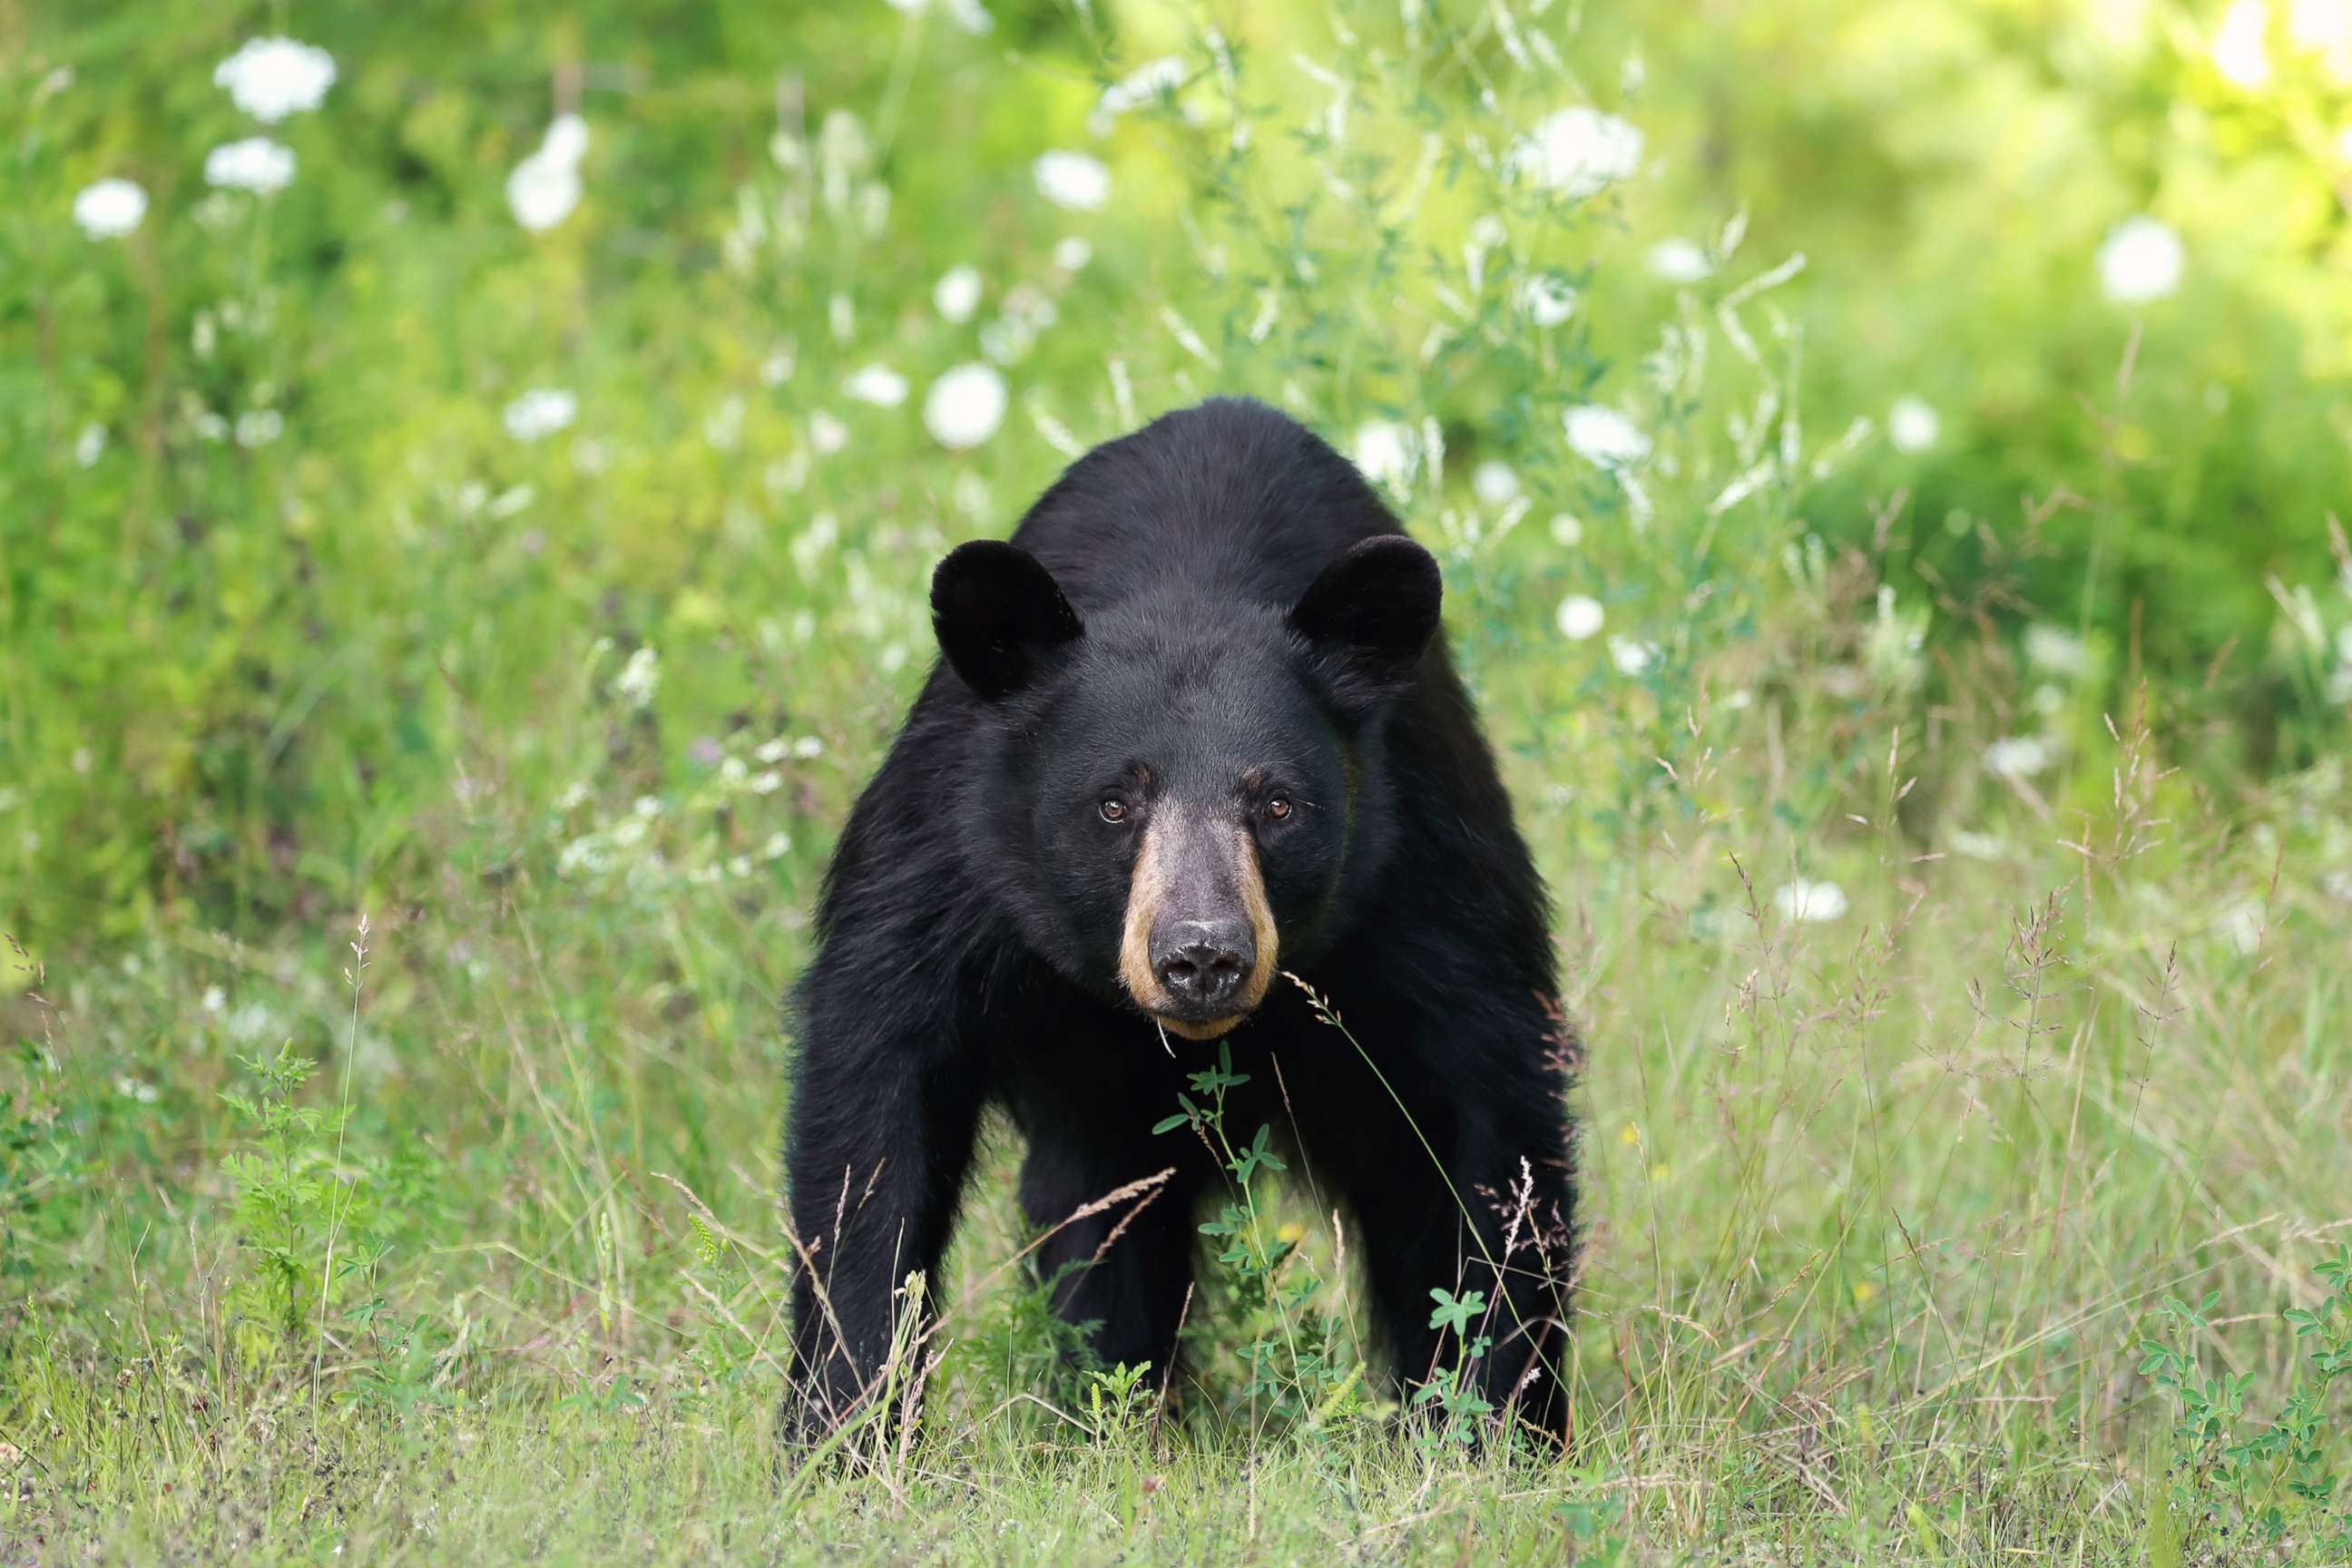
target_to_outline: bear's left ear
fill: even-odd
[[[1438,565],[1427,550],[1399,533],[1362,541],[1324,569],[1288,615],[1291,626],[1336,667],[1343,698],[1378,699],[1408,682],[1440,623],[1442,584]]]
[[[1083,635],[1083,624],[1047,569],[1026,551],[999,541],[971,541],[957,547],[941,561],[932,578],[931,599],[936,637],[949,662],[974,693],[993,702],[1028,684],[1052,652]]]

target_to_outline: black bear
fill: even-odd
[[[1197,1138],[1151,1135],[1223,1037],[1249,1082],[1227,1100],[1227,1125],[1244,1138],[1270,1126],[1325,1201],[1346,1207],[1348,1249],[1363,1258],[1379,1334],[1405,1379],[1427,1378],[1444,1346],[1431,1324],[1433,1288],[1486,1293],[1488,1349],[1465,1381],[1538,1428],[1559,1430],[1573,1191],[1562,1026],[1543,889],[1439,630],[1440,572],[1349,463],[1297,423],[1259,404],[1221,399],[1162,417],[1079,458],[1029,511],[1010,541],[963,543],[936,568],[931,602],[942,657],[847,823],[822,895],[815,956],[796,994],[800,1047],[787,1120],[789,1202],[801,1258],[793,1297],[801,1422],[822,1425],[874,1393],[905,1276],[937,1282],[984,1106],[1000,1105],[1027,1140],[1020,1201],[1048,1237],[1035,1261],[1103,1362],[1171,1367],[1194,1258],[1197,1203],[1224,1178]],[[1065,1225],[1076,1210],[1173,1164],[1177,1173],[1145,1197]],[[1327,996],[1362,1048],[1320,1019],[1286,971]]]

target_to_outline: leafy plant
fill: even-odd
[[[2161,1506],[2153,1521],[2177,1552],[2227,1547],[2235,1536],[2273,1545],[2291,1541],[2352,1559],[2352,1500],[2345,1498],[2331,1450],[2340,1448],[2341,1419],[2330,1420],[2330,1388],[2352,1373],[2352,1247],[2342,1246],[2315,1269],[2325,1293],[2315,1309],[2290,1308],[2284,1312],[2302,1352],[2295,1379],[2273,1421],[2250,1430],[2247,1400],[2255,1374],[2208,1373],[2198,1360],[2197,1342],[2210,1331],[2221,1293],[2210,1290],[2195,1306],[2171,1296],[2161,1306],[2166,1335],[2141,1341],[2138,1371],[2167,1396],[2176,1410]]]

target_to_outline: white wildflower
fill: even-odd
[[[915,16],[935,9],[965,31],[975,36],[984,36],[993,28],[993,18],[979,0],[886,0],[890,6],[903,15]]]
[[[761,795],[771,795],[782,787],[783,781],[782,775],[775,770],[767,770],[748,779],[748,786],[752,793]]]
[[[561,223],[576,206],[583,192],[579,169],[590,142],[589,129],[581,116],[567,114],[557,117],[543,134],[540,147],[516,165],[507,180],[506,195],[515,221],[530,232],[543,232]]]
[[[1688,238],[1676,237],[1663,240],[1650,247],[1646,262],[1653,274],[1669,282],[1685,285],[1694,284],[1707,279],[1713,272],[1713,263],[1703,247]]]
[[[2014,736],[1998,739],[1987,746],[1983,759],[1985,769],[1995,776],[2010,779],[2024,779],[2046,771],[2054,760],[2047,742],[2036,736]]]
[[[258,195],[274,194],[291,183],[298,163],[293,151],[265,137],[251,137],[216,146],[205,156],[205,180],[215,187],[241,190]]]
[[[239,414],[234,427],[234,437],[237,445],[249,450],[273,443],[283,433],[283,417],[276,409],[251,409]]]
[[[1105,89],[1087,121],[1088,131],[1097,137],[1108,134],[1118,118],[1132,109],[1152,102],[1164,91],[1172,92],[1183,84],[1188,71],[1182,59],[1175,57],[1165,57],[1144,63]]]
[[[1570,447],[1597,466],[1613,468],[1637,463],[1650,454],[1650,439],[1623,415],[1605,406],[1586,405],[1568,408],[1562,415],[1563,427]]]
[[[782,761],[791,753],[790,742],[782,737],[762,743],[753,750],[753,757],[760,763],[772,764]]]
[[[2185,249],[2178,234],[2166,224],[2145,215],[2128,218],[2112,229],[2097,253],[2096,263],[2103,290],[2110,300],[2124,305],[2147,304],[2168,296],[2179,289],[2185,268]]]
[[[1519,297],[1521,308],[1537,327],[1547,329],[1559,325],[1572,317],[1577,308],[1576,291],[1569,283],[1553,276],[1538,274],[1526,279],[1520,287]]]
[[[847,427],[840,419],[822,409],[810,415],[809,436],[812,447],[818,455],[830,455],[837,453],[845,447],[849,435]]]
[[[806,735],[796,738],[793,745],[793,755],[801,760],[811,760],[822,754],[824,749],[823,741],[815,735]]]
[[[1940,433],[1940,419],[1935,409],[1916,396],[1906,395],[1897,398],[1889,410],[1886,426],[1890,444],[1900,453],[1912,454],[1922,452],[1934,446]]]
[[[1109,199],[1111,184],[1110,174],[1105,163],[1083,153],[1054,150],[1039,156],[1032,167],[1037,191],[1053,204],[1076,212],[1099,210]]]
[[[1608,640],[1608,649],[1612,664],[1619,673],[1629,678],[1637,677],[1649,668],[1655,660],[1659,650],[1654,644],[1626,637],[1612,636]]]
[[[1351,455],[1358,468],[1372,482],[1402,490],[1409,484],[1414,466],[1411,435],[1403,426],[1388,420],[1370,420],[1362,425],[1355,434]]]
[[[982,293],[982,279],[976,268],[967,264],[956,266],[941,276],[931,293],[934,308],[942,319],[952,323],[961,323],[969,320],[976,310]]]
[[[1080,236],[1066,236],[1057,242],[1052,253],[1052,258],[1055,266],[1064,271],[1074,273],[1083,269],[1089,262],[1093,255],[1091,244]]]
[[[1491,459],[1476,465],[1472,476],[1472,490],[1481,503],[1489,507],[1499,508],[1517,499],[1521,494],[1521,485],[1517,474],[1507,463]]]
[[[991,438],[1000,426],[1008,405],[1007,386],[1000,372],[984,363],[970,363],[950,369],[937,379],[928,392],[922,410],[923,426],[941,446],[959,450],[972,448]]]
[[[212,79],[215,85],[226,88],[236,108],[267,124],[274,124],[290,115],[317,109],[338,75],[334,61],[325,50],[285,37],[251,38],[216,67]]]
[[[843,384],[844,395],[855,400],[887,408],[899,406],[908,396],[908,384],[902,374],[880,363],[869,363],[852,374]]]
[[[1585,641],[1601,631],[1605,622],[1604,608],[1598,600],[1589,595],[1574,595],[1564,598],[1558,606],[1554,622],[1561,636],[1572,641]]]
[[[1989,861],[2000,859],[2006,852],[2006,845],[1996,836],[1969,829],[1955,829],[1949,837],[1950,847],[1957,853],[1969,858]]]
[[[119,239],[135,231],[143,218],[149,201],[142,186],[126,178],[110,177],[94,182],[77,194],[72,207],[73,218],[91,240]]]
[[[780,858],[790,851],[793,843],[788,834],[778,832],[770,836],[763,845],[761,852],[763,858],[770,860]]]
[[[2235,86],[2251,90],[2264,87],[2271,79],[2271,65],[2263,44],[2268,15],[2263,0],[2235,0],[2225,12],[2210,49],[2210,57],[2218,71]]]
[[[1580,521],[1571,514],[1562,513],[1554,516],[1549,525],[1549,531],[1554,542],[1563,548],[1573,549],[1582,542],[1583,531]]]
[[[1643,149],[1643,132],[1630,122],[1586,106],[1572,106],[1555,111],[1514,146],[1507,162],[1510,173],[1571,199],[1588,198],[1637,172]]]
[[[509,436],[519,441],[536,441],[571,426],[576,417],[577,401],[572,391],[557,388],[537,388],[524,392],[509,404],[503,413],[503,424]]]
[[[76,465],[86,468],[93,466],[102,455],[107,444],[107,433],[104,425],[94,422],[86,425],[77,437],[74,451]]]
[[[2037,623],[2028,626],[2023,638],[2024,652],[2029,662],[2036,667],[2062,676],[2074,676],[2082,673],[2087,665],[2086,650],[2081,638],[2056,626]]]
[[[142,1104],[154,1104],[160,1098],[160,1091],[152,1084],[127,1074],[117,1078],[116,1089],[120,1095]]]
[[[1833,882],[1807,880],[1800,879],[1784,885],[1776,890],[1773,899],[1775,908],[1783,918],[1800,923],[1835,921],[1845,913],[1848,906],[1846,897],[1842,889]]]
[[[220,1014],[226,1006],[226,997],[224,988],[216,984],[206,987],[201,996],[201,1005],[204,1011],[209,1014]]]
[[[2213,921],[2213,931],[2242,954],[2252,954],[2262,946],[2268,919],[2263,900],[2251,899],[2239,901],[2223,910]]]
[[[614,681],[614,691],[634,707],[644,708],[651,702],[658,688],[659,677],[658,654],[649,644],[633,651]]]

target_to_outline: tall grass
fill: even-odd
[[[7,718],[45,884],[12,895],[41,956],[11,945],[0,1119],[0,1537],[29,1557],[1200,1560],[2325,1560],[2352,1441],[2326,1367],[2346,1213],[2347,783],[2341,759],[2257,780],[2210,770],[2200,708],[2069,602],[2032,603],[2024,572],[2061,509],[2128,528],[2126,492],[2091,476],[1986,523],[1968,581],[1927,569],[1906,495],[1824,516],[1822,493],[1881,438],[1870,418],[1806,405],[1805,334],[1776,303],[1803,258],[1754,254],[1729,217],[1639,340],[1591,308],[1624,174],[1549,115],[1587,97],[1545,7],[1495,5],[1473,19],[1344,9],[1292,51],[1196,16],[1118,114],[1114,207],[1090,217],[1015,192],[1008,216],[892,247],[907,205],[961,210],[901,144],[952,122],[930,72],[985,70],[1058,105],[1095,105],[1103,83],[967,50],[942,13],[908,18],[860,86],[817,108],[806,82],[640,81],[590,110],[589,209],[520,254],[494,197],[446,231],[488,258],[478,279],[388,240],[383,271],[301,296],[276,240],[329,219],[255,201],[149,216],[86,329],[176,306],[159,262],[211,224],[237,262],[205,282],[214,346],[128,383],[145,422],[51,499],[80,526],[120,504],[127,587],[43,554],[14,591],[122,628],[93,663],[13,661]],[[920,584],[946,541],[1004,527],[1069,452],[1209,391],[1254,391],[1307,417],[1371,471],[1446,569],[1449,621],[1556,902],[1584,1137],[1573,1440],[1556,1457],[1490,1443],[1455,1391],[1395,1390],[1367,1372],[1345,1224],[1234,1129],[1186,1118],[1230,1163],[1181,1369],[1066,1371],[1067,1338],[1026,1276],[1005,1134],[976,1179],[935,1326],[908,1321],[893,1375],[920,1390],[921,1431],[870,1419],[812,1458],[775,1444],[790,1244],[775,1206],[784,1053],[774,1001],[798,966],[824,848],[929,658]],[[595,184],[718,103],[747,148],[724,205],[661,226],[596,215]],[[1014,384],[1003,431],[970,452],[941,450],[917,416],[932,374],[973,361]],[[87,678],[127,670],[148,623],[200,634],[201,658],[144,672],[119,721],[87,700]],[[2323,663],[2352,578],[2313,561],[2277,635]],[[292,413],[282,437],[238,448],[203,425],[267,389]],[[577,394],[570,428],[525,441],[500,416],[531,385]],[[463,319],[446,378],[396,353],[441,300]],[[958,322],[930,302],[940,270],[983,263],[985,309]],[[914,374],[895,411],[843,390],[870,363]],[[2117,422],[2163,365],[2139,359],[2099,390]],[[1081,7],[1108,82],[1140,66]],[[163,687],[194,703],[194,735],[155,722]],[[63,355],[47,392],[82,397],[89,363]],[[379,348],[417,384],[384,387],[362,362]],[[360,386],[416,405],[372,426]]]

